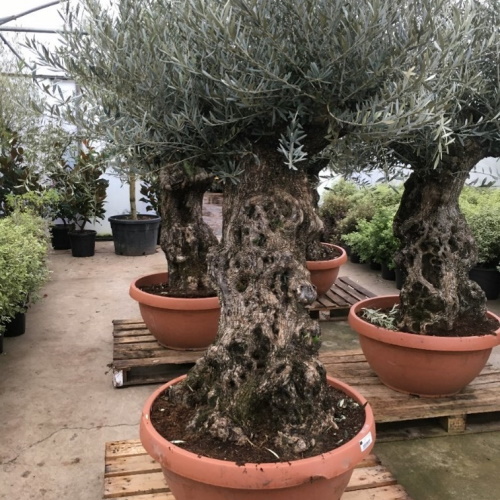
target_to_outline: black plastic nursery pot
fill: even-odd
[[[53,249],[58,250],[66,250],[71,248],[71,243],[69,233],[73,228],[71,226],[62,224],[56,224],[50,228],[51,236],[51,242]]]
[[[132,220],[129,215],[125,215],[113,216],[108,219],[111,225],[115,251],[116,255],[133,256],[137,256],[155,254],[161,219],[159,216],[154,215],[138,214],[138,220]]]
[[[85,230],[81,231],[72,231],[69,233],[71,244],[72,257],[90,257],[94,255],[95,251],[95,244],[96,236],[97,232],[93,230]]]
[[[11,321],[4,324],[5,328],[4,337],[16,337],[24,334],[26,329],[26,316],[25,312],[18,312],[12,317]]]
[[[397,289],[401,290],[404,284],[406,277],[406,272],[402,269],[398,267],[396,267],[394,271],[395,271],[395,275],[396,287]]]
[[[381,275],[384,280],[393,281],[397,280],[396,279],[396,272],[394,268],[390,269],[387,263],[382,263],[381,266]]]
[[[469,273],[469,277],[479,285],[485,293],[488,300],[493,300],[497,299],[500,294],[500,273],[496,269],[480,268],[472,268]]]

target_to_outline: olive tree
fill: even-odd
[[[424,128],[407,143],[396,142],[391,146],[396,158],[411,166],[412,172],[406,183],[400,207],[394,222],[395,233],[403,245],[397,257],[400,266],[405,269],[407,276],[401,292],[401,314],[400,327],[408,331],[427,334],[454,335],[461,329],[476,332],[488,327],[486,317],[486,301],[484,293],[476,283],[469,279],[469,271],[477,262],[477,249],[473,236],[459,207],[459,195],[471,171],[481,159],[491,156],[500,156],[500,3],[494,0],[478,3],[471,27],[474,33],[471,37],[464,36],[462,50],[458,45],[455,58],[465,54],[464,62],[450,77],[449,88],[453,88],[453,97],[446,101],[445,114],[446,126],[450,132],[450,143],[442,152],[430,129]],[[443,39],[437,41],[442,46],[447,41]]]
[[[402,244],[396,258],[398,265],[405,270],[406,278],[400,294],[400,318],[398,326],[401,330],[421,334],[456,335],[461,332],[477,333],[492,330],[492,325],[486,315],[486,298],[480,287],[469,278],[469,271],[478,261],[477,247],[470,229],[459,207],[459,195],[473,168],[485,157],[500,157],[500,72],[500,2],[494,0],[476,3],[469,33],[463,37],[462,42],[448,48],[449,60],[463,59],[463,63],[450,72],[444,68],[448,82],[436,88],[438,99],[444,94],[443,123],[447,130],[447,144],[443,144],[429,127],[424,127],[407,136],[404,141],[394,140],[385,148],[374,150],[367,146],[365,157],[378,160],[375,164],[404,165],[410,167],[410,175],[405,183],[403,196],[394,221],[394,232]],[[436,50],[441,50],[448,42],[446,38],[436,36]]]
[[[165,182],[164,205],[178,184],[183,187],[186,176],[215,174],[227,180],[223,209],[224,223],[221,243],[209,254],[209,272],[217,287],[222,307],[218,338],[171,396],[196,408],[192,429],[241,444],[256,436],[264,423],[272,432],[267,442],[284,460],[302,453],[313,454],[323,432],[335,423],[327,389],[325,369],[318,359],[320,329],[306,309],[317,297],[305,266],[306,247],[321,231],[311,184],[327,150],[362,140],[386,144],[404,138],[427,126],[443,147],[449,139],[442,111],[447,92],[435,92],[446,81],[446,72],[463,63],[463,59],[450,60],[447,47],[455,47],[468,32],[474,5],[431,0],[378,0],[347,3],[339,0],[230,0],[226,3],[209,0],[148,0],[135,7],[131,0],[118,1],[116,11],[102,11],[94,0],[85,0],[88,15],[82,21],[89,40],[66,37],[67,48],[51,59],[79,77],[93,99],[105,112],[99,125],[108,127],[115,141],[127,145],[167,171],[166,177],[177,182]],[[182,208],[172,212],[172,224],[187,225]],[[448,40],[440,52],[434,47],[438,35]],[[195,237],[184,233],[182,242]]]

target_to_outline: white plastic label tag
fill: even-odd
[[[367,435],[360,440],[360,447],[362,452],[363,452],[370,446],[373,441],[372,435],[370,431]]]

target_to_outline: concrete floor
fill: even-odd
[[[28,311],[26,335],[5,339],[4,352],[0,359],[0,500],[100,500],[103,492],[104,446],[107,441],[137,438],[139,416],[144,401],[156,385],[113,389],[109,364],[112,360],[112,319],[139,317],[138,306],[128,295],[128,285],[134,277],[165,270],[165,260],[161,250],[152,256],[124,257],[114,255],[112,242],[98,242],[95,257],[85,259],[72,258],[69,251],[53,251],[50,257],[51,279],[44,289],[44,297]],[[415,500],[492,500],[499,498],[500,484],[500,433],[377,444],[375,451]],[[397,292],[393,283],[381,280],[376,273],[362,265],[346,264],[341,272],[378,294]],[[357,340],[344,325],[332,323],[324,328],[330,348],[355,348]],[[489,303],[491,310],[500,313],[500,300]],[[498,347],[492,360],[500,363]]]

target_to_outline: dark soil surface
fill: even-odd
[[[156,295],[162,296],[166,296],[174,298],[202,298],[215,297],[213,290],[199,290],[196,294],[192,293],[181,293],[176,291],[170,290],[167,282],[151,285],[146,285],[139,287],[144,292]]]
[[[330,387],[334,404],[331,410],[335,412],[338,429],[332,429],[318,440],[314,449],[307,453],[297,456],[284,456],[276,449],[272,438],[275,434],[275,430],[263,427],[255,429],[251,437],[251,443],[241,446],[214,438],[206,434],[201,436],[186,429],[187,425],[194,417],[195,409],[177,405],[169,401],[164,393],[154,402],[151,413],[151,420],[156,430],[165,438],[170,441],[175,441],[176,445],[194,453],[211,458],[235,462],[240,465],[247,463],[272,463],[284,461],[290,461],[319,455],[339,447],[354,437],[361,429],[365,421],[365,415],[364,408],[340,391]],[[273,450],[281,458],[279,459],[269,450]]]
[[[428,333],[427,336],[446,337],[466,337],[490,335],[496,335],[496,331],[500,326],[500,324],[495,318],[484,318],[484,323],[478,323],[477,321],[466,318],[462,318],[457,321],[451,331],[445,331]],[[361,311],[356,314],[363,320],[369,322],[369,320],[361,315]],[[389,313],[390,308],[385,309],[381,309],[381,312]],[[420,335],[420,334],[412,332],[404,332],[414,335]]]
[[[309,247],[308,250],[307,260],[312,261],[321,261],[332,260],[340,256],[341,252],[337,249],[325,245],[319,244],[314,246]]]

